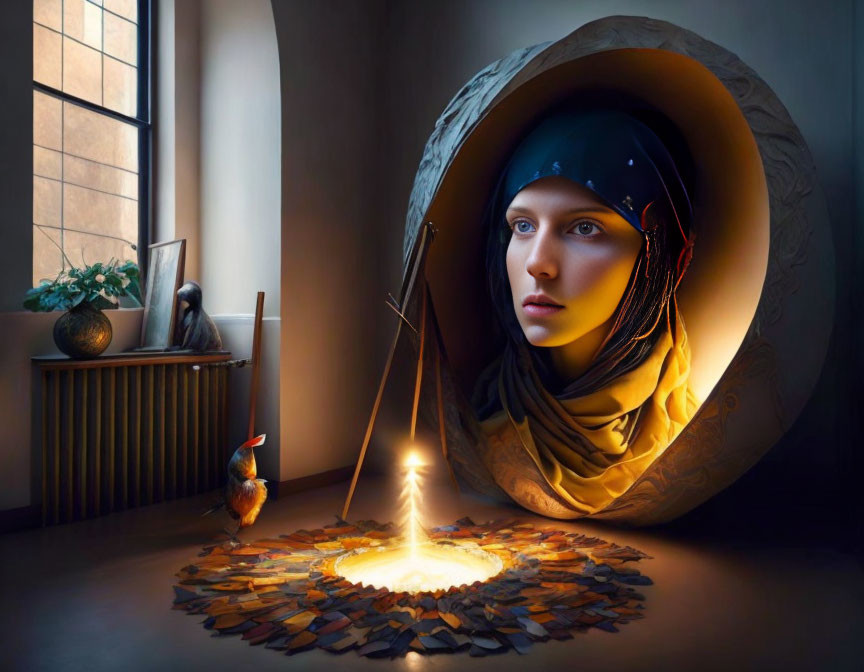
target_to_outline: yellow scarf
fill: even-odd
[[[680,314],[674,328],[674,337],[667,328],[644,361],[602,388],[585,395],[568,399],[559,399],[546,390],[533,367],[525,365],[526,352],[520,362],[515,354],[503,361],[498,378],[498,391],[503,410],[479,423],[487,435],[507,428],[502,416],[506,413],[523,446],[547,482],[574,510],[587,515],[601,510],[629,489],[648,467],[674,440],[698,408],[698,403],[687,385],[690,367],[690,351]]]

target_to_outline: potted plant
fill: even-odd
[[[62,271],[53,281],[45,280],[27,292],[23,304],[25,308],[35,312],[66,311],[55,323],[53,333],[55,343],[62,352],[75,359],[88,359],[98,356],[108,347],[112,338],[111,323],[103,313],[103,309],[118,307],[120,297],[130,297],[136,305],[141,305],[140,278],[138,266],[132,260],[121,263],[113,259],[107,263],[99,262],[79,268],[73,267]]]

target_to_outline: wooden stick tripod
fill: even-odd
[[[363,442],[342,513],[342,519],[346,520],[366,453],[401,332],[403,323],[418,334],[420,341],[410,431],[410,441],[414,441],[415,436],[423,369],[428,305],[430,301],[430,291],[423,271],[427,252],[435,233],[435,229],[431,222],[425,222],[420,236],[416,240],[409,259],[409,272],[404,279],[398,304],[391,296],[387,304],[400,316],[388,355]],[[454,485],[458,492],[458,484],[448,460],[441,379],[440,352],[441,343],[437,342],[434,347],[438,422],[443,456]],[[418,279],[422,274],[423,291],[420,328],[418,332],[404,314],[404,308],[408,306],[415,289]],[[432,320],[435,324],[436,337],[441,341],[433,308]]]
[[[256,309],[254,319],[252,351],[252,373],[250,385],[250,396],[249,417],[247,433],[247,440],[251,440],[255,435],[255,421],[257,394],[260,374],[261,344],[261,340],[263,313],[263,307],[265,294],[262,290],[257,293]]]

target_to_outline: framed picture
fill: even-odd
[[[141,337],[141,347],[149,349],[167,349],[173,345],[173,341],[177,307],[177,292],[183,281],[185,260],[185,239],[149,245],[149,260],[146,278],[145,298]]]

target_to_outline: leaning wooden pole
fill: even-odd
[[[423,227],[422,234],[417,239],[409,260],[409,272],[405,277],[400,295],[398,309],[400,316],[390,348],[363,442],[342,512],[342,520],[347,519],[348,513],[362,467],[392,363],[401,332],[403,321],[408,322],[403,313],[409,303],[415,287],[417,279],[424,265],[426,253],[434,235],[435,230],[431,222],[426,222]]]
[[[264,299],[265,293],[260,290],[257,295],[256,309],[254,319],[253,339],[252,348],[252,370],[250,386],[250,396],[249,419],[247,436],[247,440],[252,439],[255,435],[255,421],[257,394],[260,373],[261,343]]]
[[[443,346],[437,321],[429,294],[430,290],[426,282],[427,301],[430,305],[431,315],[430,320],[433,326],[432,330],[434,343],[433,347],[436,391],[437,413],[442,455],[450,477],[457,494],[460,493],[460,488],[449,458],[446,431],[446,422],[444,410],[443,391],[441,368],[442,350]]]
[[[426,290],[426,284],[424,281],[421,315],[421,323],[419,335],[420,338],[417,368],[410,429],[410,442],[413,443],[415,439],[416,428],[422,380],[424,357],[424,351],[426,332],[426,320],[428,292]]]

